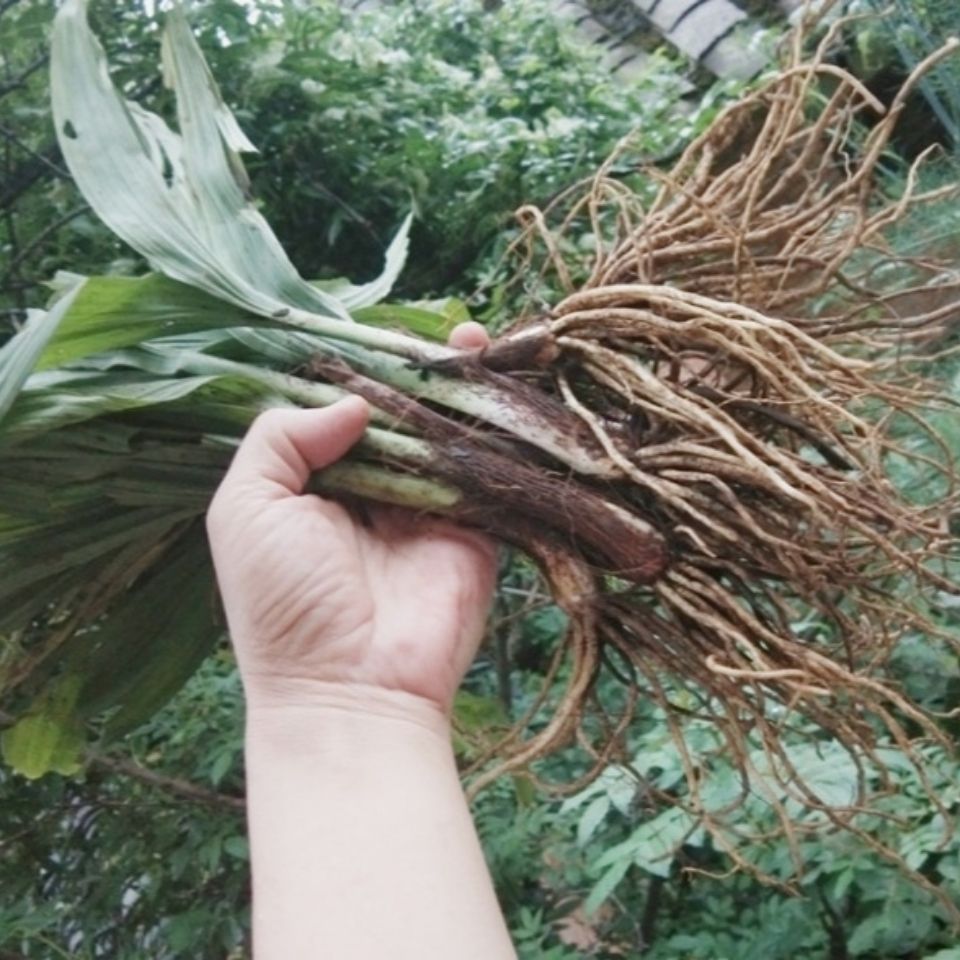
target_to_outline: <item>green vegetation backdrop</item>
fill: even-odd
[[[229,102],[261,153],[251,164],[255,194],[305,277],[366,276],[376,271],[385,244],[410,209],[417,215],[402,292],[464,297],[475,316],[494,326],[508,317],[510,267],[502,258],[513,234],[511,211],[525,200],[541,203],[596,168],[624,135],[636,130],[636,153],[652,162],[666,160],[710,119],[731,88],[704,82],[702,75],[658,49],[645,79],[621,84],[546,1],[503,4],[415,0],[357,14],[338,4],[210,1],[193,5],[192,21]],[[730,862],[687,815],[657,802],[683,778],[660,715],[651,706],[632,731],[623,757],[589,788],[561,802],[541,795],[522,777],[503,780],[480,797],[475,812],[507,917],[524,960],[566,960],[581,956],[725,960],[856,957],[960,960],[960,949],[939,905],[856,838],[819,827],[814,814],[796,811],[813,829],[801,841],[807,872],[797,881],[784,840],[744,841],[742,834],[764,833],[766,808],[746,805],[729,818],[729,843],[783,884],[782,890],[729,872]],[[241,697],[230,654],[224,646],[165,709],[109,750],[94,752],[80,775],[27,781],[0,767],[0,960],[247,957],[248,869],[242,810]],[[67,177],[55,144],[47,99],[46,46],[52,10],[42,0],[0,0],[0,330],[5,337],[49,294],[45,284],[57,269],[128,275],[143,265],[92,217]],[[507,558],[488,643],[457,706],[465,755],[519,714],[538,690],[563,616],[548,603],[531,568]],[[895,765],[898,779],[881,812],[861,823],[960,904],[960,840],[947,835],[908,764]],[[169,106],[156,74],[158,35],[152,4],[98,4],[96,25],[127,92],[161,110]],[[940,5],[899,0],[899,19],[852,27],[841,55],[858,61],[865,76],[899,71],[924,54],[922,26],[933,34],[952,26]],[[897,662],[904,685],[928,707],[949,711],[960,700],[960,666],[946,648],[917,635],[903,643]],[[960,215],[947,207],[925,212],[890,240],[908,252],[929,248],[960,264]],[[958,72],[943,71],[925,90],[927,130],[951,149],[960,114]],[[824,744],[797,750],[792,760],[840,804],[849,796],[851,772]],[[960,768],[946,754],[933,758],[944,808],[960,808]],[[735,786],[721,761],[704,771],[717,802]],[[548,761],[547,777],[576,774],[578,759],[561,754]],[[892,155],[885,164],[891,193],[897,191],[903,165]],[[942,625],[960,630],[960,609],[944,605]],[[957,364],[941,359],[936,371],[957,385]],[[957,176],[947,160],[930,176]],[[960,427],[947,428],[960,453]],[[714,745],[705,726],[702,751]]]

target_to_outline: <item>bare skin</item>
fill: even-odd
[[[515,957],[460,786],[450,742],[450,708],[457,688],[481,638],[495,576],[495,546],[482,535],[387,508],[371,510],[368,524],[340,505],[303,492],[310,473],[338,460],[361,436],[369,419],[366,402],[352,397],[322,411],[277,410],[261,415],[249,431],[209,509],[208,532],[248,704],[246,751],[254,895],[254,941],[257,960],[412,958],[497,960]],[[488,342],[481,326],[466,323],[454,331],[450,344],[466,350]]]

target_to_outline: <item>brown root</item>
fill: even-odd
[[[622,740],[641,699],[659,708],[686,774],[686,788],[647,794],[683,806],[741,866],[758,872],[720,828],[724,813],[759,792],[777,816],[799,871],[802,866],[799,838],[812,822],[845,828],[929,889],[930,885],[860,825],[890,781],[880,744],[898,747],[944,815],[926,772],[923,745],[949,746],[936,719],[908,699],[886,671],[891,655],[910,631],[960,644],[936,627],[928,614],[938,591],[956,592],[957,544],[949,525],[960,509],[955,463],[924,417],[957,406],[915,371],[960,311],[960,282],[930,259],[900,262],[884,250],[883,234],[916,204],[943,196],[917,193],[917,164],[911,169],[903,196],[891,203],[876,199],[872,178],[908,92],[925,70],[959,45],[953,42],[920,66],[887,112],[857,80],[824,61],[830,32],[811,62],[795,64],[724,112],[667,173],[648,171],[659,188],[648,209],[605,168],[579,193],[569,192],[546,210],[522,209],[527,272],[538,258],[564,296],[546,315],[539,309],[484,351],[411,366],[422,377],[460,378],[497,395],[526,423],[550,423],[576,444],[577,459],[546,449],[445,409],[441,393],[389,388],[339,360],[317,359],[312,372],[360,395],[432,444],[432,462],[382,461],[391,470],[423,470],[464,495],[452,512],[519,546],[535,559],[570,626],[539,697],[517,725],[473,763],[471,793],[512,769],[537,777],[530,765],[574,739],[589,759],[582,777],[550,789],[574,791],[622,753]],[[818,793],[792,758],[790,746],[805,739],[839,752],[855,770],[853,794],[840,805]],[[702,757],[687,743],[689,725],[712,723],[715,755],[730,760],[741,785],[723,806],[710,805],[702,794]],[[598,675],[613,655],[626,667],[624,702],[609,709],[599,703]],[[932,494],[915,501],[895,486],[889,468],[897,459],[925,472]],[[587,229],[595,240],[593,253],[579,260],[566,236]],[[876,280],[892,264],[907,282],[892,289]],[[819,820],[795,823],[790,804],[818,812]],[[549,687],[563,676],[563,694],[548,705]],[[918,434],[929,440],[933,454],[915,451]]]
[[[363,397],[400,422],[417,428],[423,438],[432,442],[435,453],[429,468],[432,477],[450,484],[462,493],[462,500],[448,512],[460,519],[481,527],[505,541],[546,556],[540,544],[543,537],[552,535],[569,550],[585,552],[599,569],[635,583],[650,583],[662,573],[668,562],[666,542],[659,532],[611,488],[600,492],[589,485],[538,464],[537,452],[442,416],[415,399],[357,373],[341,362],[317,359],[312,362],[312,374],[341,385]],[[402,469],[410,465],[398,461],[387,465]],[[412,466],[423,470],[423,462]]]
[[[938,590],[956,593],[957,540],[948,523],[960,509],[952,455],[924,420],[928,411],[954,411],[956,405],[918,375],[906,347],[935,341],[960,312],[957,278],[931,260],[898,266],[907,288],[886,289],[870,276],[875,264],[896,262],[883,249],[882,233],[918,203],[944,194],[918,194],[916,164],[900,200],[878,203],[871,179],[908,93],[925,70],[958,47],[954,41],[921,65],[884,116],[865,132],[860,122],[884,109],[854,78],[824,62],[824,43],[811,63],[798,63],[724,112],[667,173],[650,172],[661,187],[649,209],[603,170],[581,195],[568,194],[546,211],[523,208],[528,271],[538,257],[566,294],[548,315],[525,319],[486,353],[497,358],[549,357],[527,366],[582,422],[618,472],[609,488],[663,536],[670,561],[652,583],[634,587],[591,573],[595,602],[589,615],[578,605],[587,594],[581,561],[537,554],[555,599],[570,615],[571,678],[546,730],[525,741],[513,735],[492,767],[478,763],[474,791],[504,771],[526,766],[575,734],[593,762],[587,776],[596,775],[616,750],[638,694],[661,707],[687,772],[686,793],[669,798],[697,815],[721,847],[726,843],[699,795],[698,763],[687,747],[683,717],[710,718],[742,778],[741,801],[761,780],[756,757],[791,799],[847,829],[929,889],[931,885],[858,825],[873,796],[883,792],[887,771],[877,743],[895,744],[912,763],[938,808],[919,744],[949,745],[935,718],[910,701],[885,672],[892,651],[911,630],[960,644],[931,622],[928,605]],[[857,769],[857,794],[839,808],[820,797],[793,765],[785,744],[802,730],[841,749]],[[598,741],[585,731],[595,679],[605,648],[631,666],[629,705]],[[895,459],[922,465],[936,494],[914,503],[889,478]],[[588,261],[572,262],[564,236],[585,228],[593,233],[596,251]],[[909,418],[940,452],[932,456],[912,452],[902,435]],[[800,869],[796,823],[776,797],[771,799]],[[934,286],[936,304],[918,294]]]

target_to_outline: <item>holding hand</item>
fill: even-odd
[[[275,409],[260,416],[246,436],[209,510],[208,526],[222,596],[251,708],[297,702],[323,692],[327,683],[369,686],[413,694],[449,712],[454,694],[482,636],[495,576],[495,548],[487,538],[436,519],[420,517],[398,508],[371,507],[365,523],[340,504],[302,493],[312,472],[337,461],[361,438],[369,417],[366,402],[354,396],[322,410]],[[477,324],[460,326],[450,342],[459,346],[484,345],[487,335]]]
[[[361,438],[368,421],[367,403],[354,396],[323,410],[276,409],[259,416],[241,445],[208,513],[208,529],[217,575],[247,699],[246,769],[254,888],[254,939],[256,960],[312,960],[318,958],[417,960],[498,960],[514,956],[462,792],[450,742],[450,711],[456,690],[480,643],[495,576],[495,548],[483,535],[395,508],[370,506],[364,521],[341,505],[304,492],[311,473],[337,461]],[[463,348],[486,345],[486,332],[472,323],[457,329],[450,343]]]

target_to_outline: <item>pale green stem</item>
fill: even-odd
[[[612,465],[593,450],[583,449],[575,437],[548,417],[517,401],[507,393],[489,385],[446,376],[411,364],[407,358],[384,350],[401,349],[416,358],[442,359],[459,355],[459,351],[426,343],[394,332],[310,314],[305,311],[292,310],[286,320],[307,329],[307,321],[317,320],[312,329],[318,353],[347,359],[353,369],[415,398],[426,399],[481,420],[548,453],[583,476],[611,476]],[[204,355],[202,367],[208,369],[213,365],[271,385],[285,396],[309,406],[324,406],[348,394],[342,388],[306,380],[275,371]],[[373,421],[393,431],[404,431],[403,422],[374,410]],[[353,346],[328,342],[327,337],[353,342]]]
[[[184,354],[179,358],[181,370],[201,375],[217,372],[227,373],[257,381],[274,389],[286,398],[309,407],[325,407],[351,395],[349,391],[333,385],[307,380],[273,370],[205,354]],[[398,431],[404,427],[396,418],[374,407],[371,411],[371,424],[361,442],[361,450],[381,455],[407,464],[426,466],[435,461],[435,451],[428,442]]]
[[[581,475],[606,477],[619,475],[607,458],[598,458],[596,450],[583,449],[570,430],[561,428],[551,419],[517,400],[507,392],[490,385],[447,376],[411,363],[404,357],[377,347],[369,350],[360,345],[366,336],[358,332],[351,345],[332,343],[324,336],[315,336],[317,353],[345,359],[352,369],[417,399],[425,399],[476,418],[550,454]],[[460,351],[443,348],[388,331],[317,317],[324,327],[333,327],[338,335],[344,327],[352,333],[359,327],[375,335],[388,333],[392,343],[403,345],[412,354],[422,346],[429,351],[443,351],[431,360],[461,355]],[[400,421],[393,421],[391,428],[402,429]],[[304,317],[314,316],[302,311],[296,312]]]
[[[433,362],[457,356],[461,351],[441,345],[432,343],[390,330],[359,323],[352,323],[334,318],[325,317],[301,309],[291,308],[288,314],[281,317],[276,313],[271,317],[326,339],[332,339],[357,344],[369,349],[386,352],[409,359]]]
[[[409,508],[439,512],[449,511],[463,500],[463,494],[452,486],[392,471],[372,464],[341,461],[321,471],[311,479],[310,488],[313,492],[342,493]]]
[[[397,419],[375,407],[371,407],[371,423],[362,442],[365,449],[409,464],[426,465],[436,460],[434,450],[428,442],[398,431],[404,427]],[[352,394],[342,388],[303,379],[273,371],[251,367],[247,374],[273,386],[289,398],[312,407],[326,406]]]
[[[305,380],[273,370],[208,354],[184,351],[178,354],[178,368],[186,372],[201,376],[220,373],[233,375],[249,380],[254,380],[272,388],[284,396],[308,406],[319,407],[330,405],[350,395],[347,390],[328,384]]]
[[[371,426],[367,430],[358,447],[360,453],[368,452],[382,455],[387,458],[414,466],[428,466],[436,460],[436,452],[429,442],[407,435]]]

